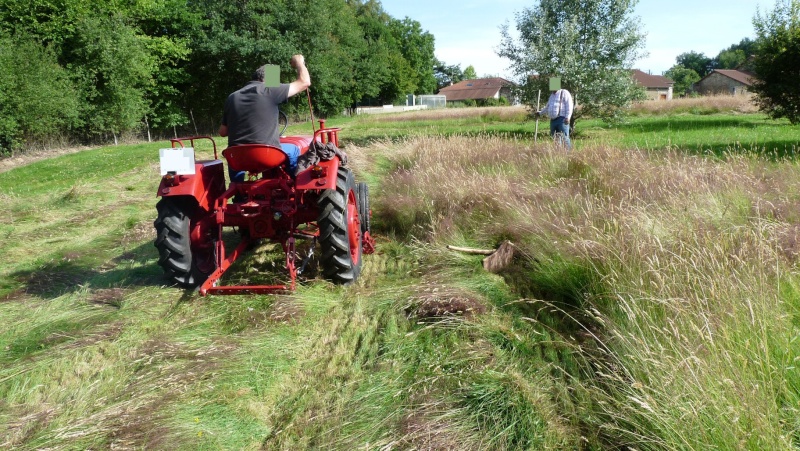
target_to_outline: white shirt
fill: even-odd
[[[572,97],[569,91],[565,89],[560,89],[552,93],[545,108],[540,111],[540,114],[544,114],[553,119],[560,117],[564,117],[568,120],[572,115],[574,106]]]

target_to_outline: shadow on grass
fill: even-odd
[[[729,143],[711,143],[697,148],[678,146],[678,148],[691,154],[698,155],[712,155],[718,157],[724,157],[732,154],[753,155],[761,157],[771,161],[786,160],[794,161],[797,160],[800,152],[800,140],[796,141],[784,140],[772,140],[758,143],[752,143],[744,142],[733,145]]]
[[[753,155],[772,160],[796,160],[800,149],[800,133],[794,135],[793,130],[798,128],[785,123],[746,115],[740,117],[732,116],[714,116],[682,115],[643,119],[634,118],[628,123],[615,128],[626,136],[621,146],[655,150],[669,148],[693,155],[724,157],[732,154]]]
[[[621,128],[627,128],[637,132],[650,133],[668,131],[681,131],[726,128],[740,128],[753,130],[758,128],[775,126],[777,124],[759,120],[755,120],[750,117],[726,117],[700,116],[693,115],[689,116],[672,116],[654,119],[655,118],[649,118],[645,120],[632,120],[630,124],[623,125]]]
[[[9,277],[23,285],[20,291],[30,296],[49,299],[77,291],[86,286],[98,289],[107,289],[123,287],[163,286],[165,282],[161,268],[154,263],[158,257],[157,251],[151,242],[146,242],[131,250],[111,259],[99,266],[94,266],[91,257],[81,258],[65,258],[47,263],[39,268],[11,273]]]

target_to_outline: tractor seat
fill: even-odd
[[[273,146],[261,144],[241,144],[226,148],[222,153],[225,157],[230,168],[235,171],[245,171],[253,173],[263,172],[280,166],[287,162],[287,156],[280,148]]]

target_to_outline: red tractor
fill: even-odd
[[[343,165],[338,155],[317,162],[294,176],[288,173],[286,156],[278,147],[252,144],[227,147],[222,153],[232,170],[247,172],[246,182],[232,182],[226,190],[223,163],[217,156],[216,142],[207,136],[172,139],[172,149],[161,149],[161,181],[157,195],[161,197],[157,205],[158,216],[154,223],[157,234],[155,245],[159,252],[159,264],[171,280],[185,287],[198,287],[202,295],[217,294],[273,293],[294,290],[300,256],[295,246],[296,238],[307,238],[313,242],[302,266],[306,264],[318,242],[321,249],[318,256],[320,269],[325,278],[337,284],[350,284],[357,280],[362,266],[362,255],[374,252],[374,241],[370,235],[370,212],[368,186],[363,183],[357,183],[351,170]],[[290,284],[225,286],[219,283],[224,272],[257,241],[263,239],[282,244],[290,280]],[[338,145],[338,128],[325,128],[324,120],[320,120],[320,128],[311,136],[281,136],[281,142],[298,145],[302,154],[315,151],[322,146]],[[214,150],[214,160],[194,160],[195,141],[210,140]],[[241,240],[232,252],[226,253],[223,231],[224,226],[238,229]]]

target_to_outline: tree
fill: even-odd
[[[714,67],[720,69],[735,69],[743,65],[747,58],[743,50],[738,49],[736,50],[724,50],[717,56]]]
[[[432,94],[436,86],[436,80],[432,72],[436,62],[434,54],[434,37],[428,31],[423,31],[419,22],[406,17],[402,20],[392,19],[389,24],[402,56],[408,63],[412,71],[413,94]]]
[[[191,55],[189,42],[197,27],[198,16],[189,11],[186,0],[160,0],[156,2],[132,2],[128,20],[135,24],[142,37],[143,44],[153,59],[153,82],[146,87],[145,99],[149,107],[146,119],[148,127],[163,130],[169,130],[176,126],[184,125],[189,122],[189,114],[184,95],[192,81],[186,67]]]
[[[713,60],[705,55],[704,53],[700,53],[693,51],[680,54],[676,58],[677,65],[694,70],[701,78],[706,76],[711,71]]]
[[[560,76],[564,87],[571,90],[582,110],[572,118],[573,124],[578,114],[594,115],[610,120],[618,118],[623,109],[628,107],[633,100],[644,98],[644,91],[635,85],[630,73],[633,64],[641,55],[644,36],[640,31],[640,21],[630,16],[637,0],[539,0],[533,8],[527,8],[517,15],[516,26],[520,36],[517,40],[511,36],[507,25],[502,28],[502,41],[497,55],[510,59],[513,71],[522,81],[521,97],[528,105],[535,105],[538,89],[548,91],[548,77]]]
[[[390,18],[383,10],[379,2],[375,0],[369,0],[362,3],[356,1],[352,2],[364,45],[360,54],[355,56],[358,62],[356,66],[358,85],[360,89],[360,95],[354,100],[353,104],[364,101],[368,103],[375,102],[379,104],[385,103],[379,97],[383,88],[392,76],[392,69],[389,64],[390,54],[394,52],[390,47],[390,43],[394,42],[393,38],[386,25]]]
[[[680,65],[676,65],[666,71],[665,76],[674,81],[673,92],[680,96],[684,96],[690,93],[694,84],[702,78],[693,70]]]
[[[787,118],[793,124],[800,124],[800,50],[800,0],[778,0],[772,12],[765,13],[757,12],[753,22],[757,37],[757,49],[753,64],[755,78],[751,91],[755,93],[759,108],[773,118]]]
[[[55,54],[49,49],[42,46],[34,39],[25,35],[14,38],[5,37],[0,33],[0,100],[0,155],[14,153],[24,142],[41,141],[67,131],[78,122],[78,100],[76,92],[65,70],[57,63]]]
[[[464,70],[463,78],[467,80],[473,79],[477,79],[478,77],[476,72],[474,66],[470,65]]]
[[[743,38],[738,44],[734,44],[723,50],[712,60],[711,64],[712,68],[719,69],[740,69],[749,70],[748,61],[755,52],[757,42],[749,38]]]
[[[465,79],[464,75],[459,65],[449,65],[437,59],[434,68],[434,76],[437,82],[437,91],[447,86],[449,86],[459,82]]]
[[[116,136],[137,126],[148,111],[146,96],[149,88],[153,86],[153,75],[156,62],[145,46],[146,38],[140,35],[120,18],[106,18],[101,16],[82,20],[74,36],[65,42],[65,48],[71,49],[64,57],[68,62],[67,66],[84,99],[82,115],[87,135],[112,134]]]

